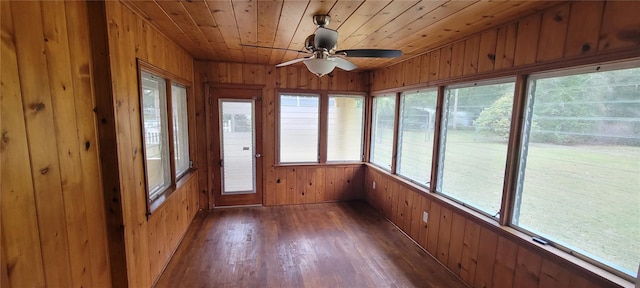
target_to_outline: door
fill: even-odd
[[[213,169],[215,206],[229,206],[262,204],[262,169],[261,100],[262,89],[210,88],[214,116],[209,118],[213,121],[214,132],[212,141],[214,149],[212,165]]]

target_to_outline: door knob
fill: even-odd
[[[262,155],[258,153],[258,154],[255,155],[256,158],[261,158]]]

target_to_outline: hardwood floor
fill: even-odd
[[[197,215],[173,258],[155,287],[467,287],[462,282],[422,250],[385,219],[364,202],[335,203],[269,207],[233,208],[202,212]]]

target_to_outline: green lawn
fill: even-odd
[[[518,225],[542,235],[556,242],[562,243],[574,249],[616,264],[629,273],[635,274],[640,256],[640,147],[616,146],[571,146],[531,143],[529,147]],[[484,138],[470,131],[448,130],[442,189],[445,193],[492,215],[499,211],[503,182],[506,152],[506,143]],[[406,132],[405,137],[411,137],[424,140],[424,132]],[[411,147],[404,146],[405,153],[411,153]]]

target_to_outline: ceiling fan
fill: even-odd
[[[306,51],[283,48],[277,48],[253,45],[240,44],[244,46],[258,48],[264,48],[294,51],[312,55],[302,58],[295,59],[278,64],[276,67],[281,67],[300,62],[304,63],[310,72],[320,77],[329,73],[336,67],[348,71],[355,70],[357,66],[343,57],[393,58],[402,56],[402,50],[375,49],[357,49],[337,50],[338,31],[324,27],[330,23],[330,16],[325,14],[313,15],[313,20],[317,28],[314,34],[308,36],[305,41],[305,47]]]

